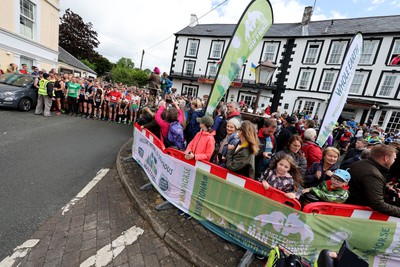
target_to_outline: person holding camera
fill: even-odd
[[[174,118],[176,113],[177,115],[177,119],[181,124],[183,120],[183,114],[182,110],[180,110],[178,105],[176,101],[169,99],[166,104],[166,102],[162,100],[159,103],[159,108],[156,113],[155,115],[155,119],[157,123],[160,127],[160,140],[164,141],[166,137],[167,138],[171,121],[168,121],[168,117],[172,116],[167,114],[172,113],[170,114],[174,113]],[[162,115],[165,110],[166,110],[165,117],[166,120],[162,119]],[[167,106],[168,104],[168,108],[167,110]]]

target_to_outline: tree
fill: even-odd
[[[118,66],[125,67],[133,69],[135,66],[134,62],[131,59],[123,57],[117,61],[116,64]]]
[[[61,22],[59,28],[59,45],[73,55],[79,59],[85,59],[92,58],[96,53],[93,49],[97,48],[100,43],[97,38],[98,36],[97,32],[93,30],[93,26],[90,22],[85,24],[82,18],[77,14],[76,14],[69,9],[67,9],[65,13],[61,18]]]
[[[113,82],[117,83],[121,83],[120,82],[129,86],[135,85],[140,87],[145,86],[148,82],[148,74],[144,71],[137,68],[134,69],[121,66],[117,65],[112,69],[111,73]]]
[[[84,59],[80,61],[83,63],[88,67],[93,70],[97,69],[96,68],[96,66],[93,62],[92,64],[88,59]]]
[[[94,63],[96,67],[95,68],[96,73],[100,76],[102,76],[107,73],[111,72],[111,71],[114,66],[114,64],[112,63],[106,58],[96,52],[95,56],[92,59],[92,63]]]

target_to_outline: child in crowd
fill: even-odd
[[[268,190],[271,186],[286,193],[286,197],[293,199],[299,197],[300,195],[298,191],[301,186],[301,175],[299,170],[293,157],[288,154],[284,154],[276,160],[271,167],[264,172],[260,179],[265,189]]]
[[[302,190],[302,194],[309,193],[309,192],[317,196],[320,200],[328,202],[343,203],[346,201],[349,196],[348,187],[348,183],[352,177],[348,171],[342,169],[338,169],[334,171],[332,176],[330,180],[325,181],[314,187],[309,188]]]

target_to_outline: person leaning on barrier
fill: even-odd
[[[389,204],[385,202],[384,197],[386,186],[386,178],[389,172],[389,169],[396,159],[397,150],[393,147],[382,144],[372,146],[369,159],[358,161],[351,166],[350,172],[352,179],[350,180],[349,187],[350,196],[346,203],[360,205],[368,206],[374,210],[391,216],[400,217],[400,207]]]
[[[238,130],[238,134],[240,141],[236,147],[232,145],[228,145],[228,151],[226,159],[226,166],[228,170],[232,171],[245,176],[255,179],[255,156],[259,149],[259,141],[257,137],[257,131],[255,125],[249,121],[244,121],[241,126]]]

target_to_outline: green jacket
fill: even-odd
[[[349,193],[345,188],[329,189],[330,187],[330,180],[321,183],[315,187],[310,187],[310,191],[320,199],[323,201],[327,202],[344,203],[347,199],[349,197]]]
[[[228,152],[226,158],[226,168],[229,170],[248,177],[255,179],[255,157],[251,152],[250,147],[246,146],[248,147],[243,147],[238,149],[236,152],[234,148],[233,150],[228,150]]]

